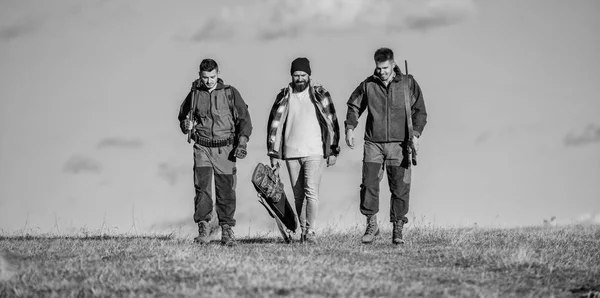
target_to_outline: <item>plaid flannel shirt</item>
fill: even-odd
[[[321,137],[323,144],[323,156],[326,157],[333,155],[337,156],[340,151],[339,143],[340,133],[339,125],[334,105],[330,95],[328,91],[320,85],[315,84],[311,82],[309,93],[312,102],[317,109],[317,117],[321,131]],[[282,150],[283,148],[285,123],[289,110],[289,99],[292,89],[291,85],[282,89],[277,96],[270,113],[267,130],[267,144],[268,156],[283,159],[283,154]]]

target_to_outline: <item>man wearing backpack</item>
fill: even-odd
[[[216,212],[222,231],[221,244],[233,247],[236,243],[232,228],[237,224],[234,218],[236,207],[236,158],[242,159],[246,156],[247,143],[252,131],[252,126],[248,107],[238,91],[233,86],[225,85],[223,81],[219,76],[218,64],[212,59],[205,59],[200,63],[199,70],[200,78],[193,82],[191,90],[181,105],[178,117],[180,124],[181,131],[189,136],[194,142],[194,176],[195,196],[194,200],[195,210],[193,217],[198,226],[199,236],[195,238],[195,242],[206,245],[209,241],[209,223],[213,207],[211,182],[214,176],[216,203]]]
[[[272,167],[278,164],[278,159],[285,159],[295,199],[295,205],[302,231],[301,242],[316,243],[315,230],[315,223],[318,209],[319,197],[319,186],[324,165],[333,166],[340,151],[339,145],[339,126],[333,102],[328,91],[320,85],[312,81],[310,64],[308,58],[296,58],[291,65],[292,82],[280,91],[275,100],[270,113],[267,129],[267,147]]]
[[[393,232],[392,241],[395,245],[404,243],[402,232],[404,224],[408,222],[407,215],[409,207],[410,175],[410,162],[409,158],[411,147],[418,148],[418,140],[421,135],[427,121],[427,115],[421,90],[416,80],[410,75],[402,74],[395,62],[392,50],[388,48],[380,48],[374,53],[375,67],[374,74],[366,78],[352,93],[347,103],[348,109],[345,123],[346,133],[346,143],[352,150],[354,146],[354,130],[358,124],[358,119],[365,110],[369,111],[366,121],[364,137],[364,146],[362,172],[362,182],[360,188],[360,212],[367,217],[367,226],[361,241],[365,243],[372,243],[379,232],[376,215],[379,210],[379,187],[384,168],[387,173],[389,186],[391,194],[390,213],[390,220],[393,224]]]

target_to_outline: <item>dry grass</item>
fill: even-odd
[[[197,246],[189,239],[180,239],[173,236],[93,236],[88,234],[75,237],[54,236],[0,235],[0,251],[4,249],[14,253],[18,266],[16,274],[7,281],[0,281],[0,296],[204,296],[208,297],[271,296],[313,296],[480,297],[600,297],[600,226],[571,226],[567,227],[504,229],[414,227],[407,227],[405,246],[391,245],[391,231],[386,230],[373,245],[360,245],[361,228],[325,232],[317,245],[286,244],[276,237],[241,238],[239,246],[232,248],[221,247],[216,241],[207,246]]]

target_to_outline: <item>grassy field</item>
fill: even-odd
[[[8,280],[0,281],[0,296],[159,296],[254,297],[275,296],[322,296],[473,297],[600,297],[600,226],[540,227],[505,229],[417,227],[408,226],[405,233],[406,245],[396,246],[391,245],[391,230],[385,230],[373,245],[359,244],[362,228],[320,233],[319,244],[284,243],[275,235],[239,238],[239,246],[230,248],[221,246],[216,240],[207,246],[197,246],[189,239],[182,239],[172,235],[132,236],[83,235],[75,237],[58,236],[0,235],[0,251],[7,251],[12,261],[5,265],[4,275]],[[12,264],[15,271],[12,276],[5,269]]]

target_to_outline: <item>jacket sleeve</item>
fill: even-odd
[[[251,118],[249,111],[248,106],[243,99],[241,95],[237,89],[233,87],[231,87],[234,97],[234,106],[236,110],[237,114],[236,124],[236,132],[237,138],[244,136],[249,140],[253,128]]]
[[[178,117],[180,128],[184,134],[187,133],[184,129],[184,121],[188,115],[190,111],[191,107],[192,95],[192,91],[190,91],[182,103],[180,107]]]
[[[267,153],[270,157],[269,153],[274,151],[273,145],[274,145],[270,140],[272,131],[271,130],[272,124],[278,109],[280,100],[283,96],[283,89],[276,97],[271,108],[268,119],[267,123],[266,132],[266,143]],[[280,158],[278,156],[274,156],[272,157],[276,157]]]
[[[333,131],[334,135],[333,138],[333,142],[331,146],[332,153],[337,156],[340,152],[339,140],[340,138],[340,129],[335,107],[332,99],[330,93],[326,89],[322,88],[323,95],[327,100],[328,104],[324,107],[325,111],[325,114],[331,116],[331,119],[333,127]]]
[[[353,92],[347,102],[347,111],[345,123],[345,130],[354,129],[358,124],[358,120],[367,107],[367,101],[364,92],[366,81],[363,81]]]
[[[420,87],[416,80],[413,77],[411,87],[411,93],[415,101],[411,108],[412,112],[413,129],[414,133],[417,137],[420,137],[427,122],[427,114],[422,92]]]

